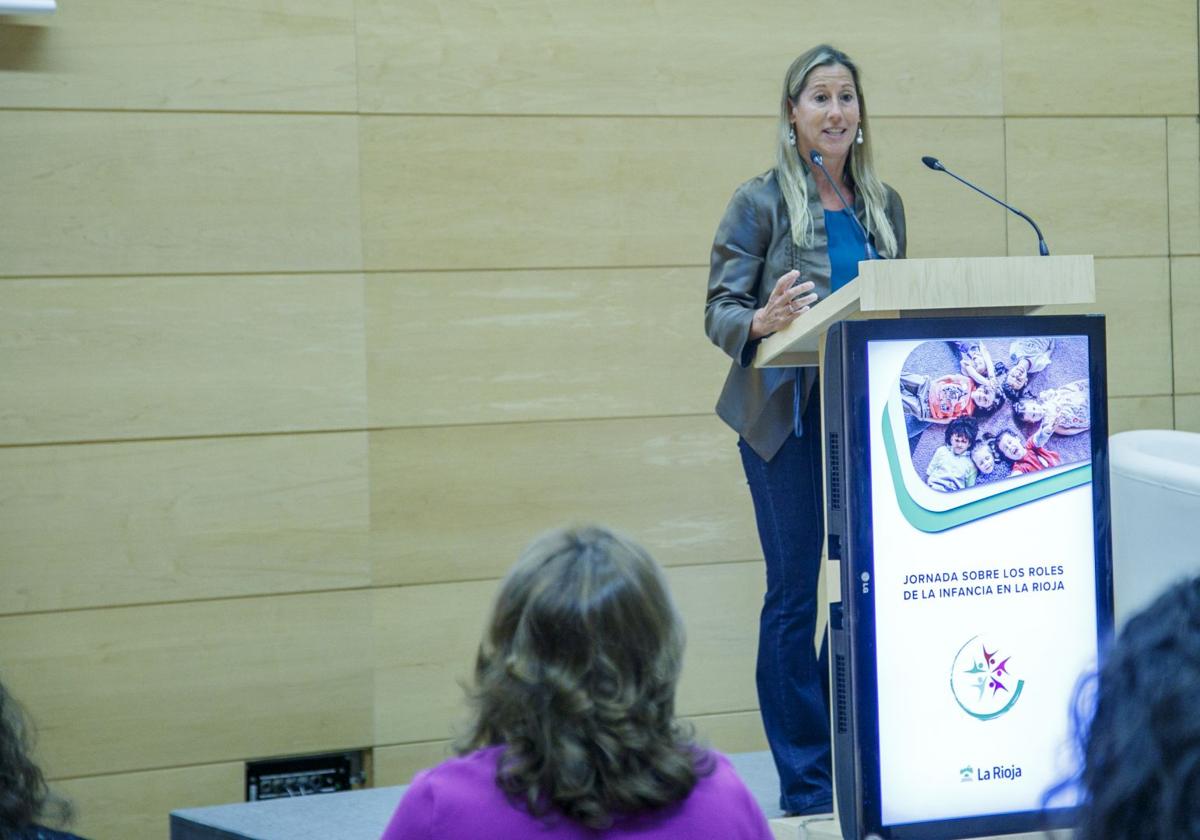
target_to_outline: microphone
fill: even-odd
[[[1048,248],[1041,231],[1037,224],[1026,214],[962,178],[949,170],[936,158],[929,156],[924,156],[920,159],[929,169],[944,172],[960,182],[1009,210],[1029,223],[1033,228],[1038,238],[1039,254],[1043,256],[1049,256]]]
[[[867,260],[876,260],[881,258],[871,242],[871,237],[858,219],[854,211],[824,165],[823,156],[814,149],[810,151],[809,158],[823,172],[864,239]]]

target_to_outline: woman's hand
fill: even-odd
[[[799,271],[792,270],[779,277],[765,306],[755,311],[749,336],[752,340],[764,337],[787,327],[798,317],[808,311],[817,300],[817,295],[812,292],[815,284],[811,281],[793,285],[799,277]]]

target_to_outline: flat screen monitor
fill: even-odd
[[[1072,771],[1069,712],[1080,676],[1096,666],[1100,645],[1112,628],[1111,559],[1108,506],[1104,319],[1096,315],[1016,318],[926,318],[841,322],[827,334],[824,382],[829,558],[838,561],[842,601],[831,608],[835,709],[835,769],[839,814],[845,836],[931,840],[1017,832],[1070,823],[1076,794],[1066,789],[1046,806],[1045,793]]]

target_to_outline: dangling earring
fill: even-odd
[[[856,141],[855,139],[856,144],[861,145],[864,143],[864,137],[863,132],[861,126],[857,130]]]
[[[795,145],[796,139],[796,135],[794,125],[789,128],[788,140],[790,144]]]

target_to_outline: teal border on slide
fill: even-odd
[[[1090,461],[1072,469],[943,511],[931,511],[921,506],[909,495],[900,470],[900,462],[890,419],[890,405],[886,405],[882,416],[883,438],[896,497],[902,513],[913,527],[927,533],[941,532],[993,514],[1092,482],[1092,474]]]

